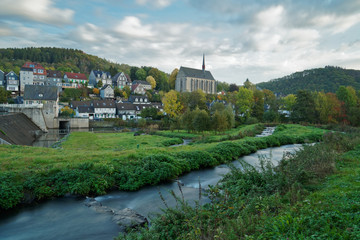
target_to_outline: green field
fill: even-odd
[[[282,125],[272,136],[261,138],[247,137],[219,142],[201,143],[171,148],[165,146],[183,142],[177,136],[167,137],[155,135],[147,135],[135,136],[131,133],[73,133],[57,149],[20,146],[0,146],[0,209],[11,208],[23,202],[25,194],[37,200],[61,196],[69,193],[83,195],[100,195],[111,189],[134,190],[146,185],[153,185],[163,181],[175,178],[181,174],[196,169],[210,167],[232,160],[255,151],[259,149],[293,143],[313,142],[321,139],[324,130],[312,127],[306,127],[298,125]],[[232,134],[237,135],[243,127],[233,130]],[[216,139],[219,135],[207,135]],[[245,128],[253,129],[255,126],[249,126]],[[164,135],[168,135],[172,132],[165,132]]]

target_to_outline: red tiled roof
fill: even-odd
[[[87,80],[87,78],[85,74],[83,73],[75,73],[65,72],[65,74],[66,74],[68,78],[73,79]]]
[[[35,75],[47,75],[47,73],[45,69],[41,64],[34,62],[27,62],[21,67],[25,68],[38,69],[36,70],[41,69],[43,70],[43,73],[39,73],[38,71],[34,72]]]

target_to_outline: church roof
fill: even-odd
[[[182,72],[187,76],[185,77],[201,78],[211,80],[215,80],[210,71],[204,71],[199,69],[195,69],[181,66],[179,72],[183,71]]]

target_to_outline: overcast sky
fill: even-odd
[[[297,71],[329,65],[360,70],[360,0],[200,0],[51,0],[0,0],[0,47],[39,47],[43,46],[73,48],[119,63],[124,63],[136,66],[152,66],[169,73],[175,68],[183,66],[201,69],[202,53],[206,54],[206,68],[211,71],[216,80],[242,84],[247,78],[256,83],[287,75]]]

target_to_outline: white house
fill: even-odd
[[[107,84],[103,86],[100,90],[100,97],[103,99],[113,99],[114,97],[114,89],[111,87],[112,86]]]
[[[93,103],[94,111],[94,118],[115,118],[116,116],[116,108],[115,101],[113,100],[93,100],[92,103]]]

